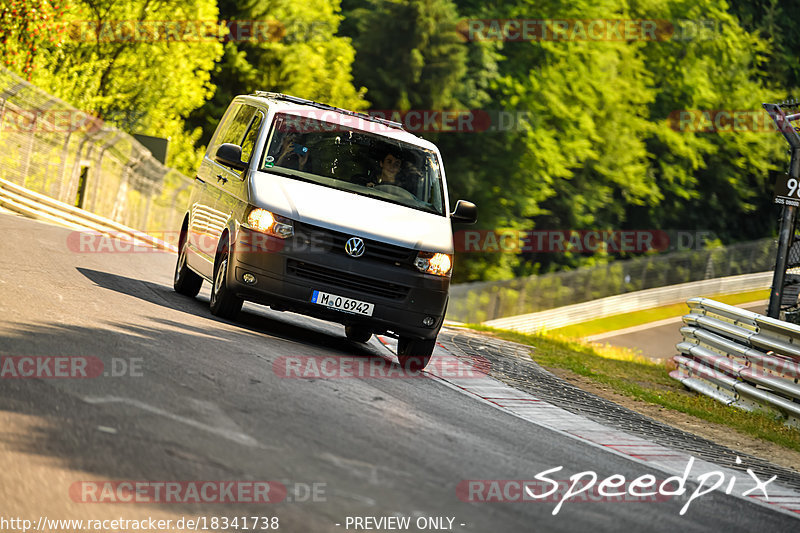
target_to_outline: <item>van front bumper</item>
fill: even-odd
[[[420,339],[434,339],[442,325],[448,301],[449,278],[421,273],[413,265],[395,264],[363,258],[353,258],[344,254],[311,247],[292,247],[292,240],[284,241],[240,227],[235,244],[231,249],[227,285],[236,295],[246,300],[267,305],[279,310],[287,310],[347,325],[362,326],[378,334],[388,332]],[[315,290],[374,304],[372,317],[338,310],[311,302]],[[246,283],[243,276],[248,273],[253,276],[254,282]]]

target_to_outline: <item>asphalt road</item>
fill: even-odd
[[[283,378],[272,367],[284,357],[336,355],[353,361],[389,357],[376,342],[366,346],[348,343],[340,326],[248,305],[236,323],[218,320],[207,309],[208,287],[195,300],[179,296],[170,289],[174,255],[162,253],[82,252],[69,245],[71,231],[0,213],[0,317],[0,356],[88,357],[102,360],[104,372],[118,371],[125,375],[75,379],[0,379],[0,518],[78,519],[216,516],[278,517],[281,531],[347,531],[348,517],[413,517],[450,517],[454,531],[798,531],[799,520],[718,491],[695,501],[686,515],[680,517],[681,499],[653,503],[567,502],[555,517],[553,502],[479,503],[461,501],[456,490],[462,480],[530,480],[538,473],[562,465],[564,477],[591,469],[602,479],[617,473],[629,479],[652,472],[642,465],[494,408],[434,379],[336,378],[309,379]],[[289,489],[283,502],[263,504],[143,503],[86,503],[94,494],[86,482],[128,481],[158,482],[223,480],[278,482]]]
[[[665,319],[658,322],[606,333],[589,337],[590,341],[608,344],[640,351],[644,356],[656,359],[669,359],[678,353],[675,346],[683,340],[680,331],[683,322],[679,316],[673,319]],[[767,301],[736,306],[761,314],[766,314]]]

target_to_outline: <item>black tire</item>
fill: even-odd
[[[214,276],[211,290],[210,307],[212,314],[221,318],[230,319],[234,319],[241,309],[244,301],[231,292],[228,288],[226,282],[226,278],[229,262],[229,258],[228,245],[227,241],[222,241],[215,262]]]
[[[361,343],[365,343],[369,341],[372,336],[372,332],[368,329],[361,326],[346,326],[345,331],[346,337],[351,341]]]
[[[415,372],[423,370],[427,365],[430,360],[436,344],[436,339],[423,340],[411,339],[401,336],[398,341],[398,359],[401,367],[408,371]]]
[[[176,262],[173,284],[174,290],[180,294],[191,297],[196,297],[199,292],[203,282],[203,278],[190,269],[186,263],[186,258],[187,238],[186,231],[182,230],[179,240],[178,247],[178,258]]]

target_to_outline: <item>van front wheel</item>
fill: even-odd
[[[408,371],[417,372],[423,370],[430,360],[436,344],[436,339],[423,340],[415,339],[411,339],[401,336],[398,341],[398,359],[401,367]]]
[[[238,314],[242,307],[244,301],[229,290],[226,283],[229,256],[227,246],[228,246],[226,241],[221,248],[217,258],[213,281],[211,290],[210,307],[212,314],[221,318],[232,319]]]
[[[179,252],[174,275],[174,290],[179,293],[191,297],[195,297],[199,292],[204,279],[191,270],[187,264],[187,240],[186,233],[182,230],[179,241]]]

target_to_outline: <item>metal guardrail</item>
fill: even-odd
[[[0,178],[0,205],[10,210],[30,217],[55,223],[78,230],[96,232],[112,236],[121,239],[145,244],[160,249],[177,252],[177,248],[171,244],[158,238],[87,211],[72,206],[19,186]]]
[[[131,136],[87,112],[78,109],[20,78],[6,69],[0,68],[0,178],[68,205],[79,207],[128,227],[151,233],[162,233],[175,244],[185,208],[188,203],[193,180],[174,169],[168,168],[155,159],[149,151]]]
[[[762,272],[693,282],[633,292],[534,313],[497,319],[484,322],[483,325],[500,329],[507,329],[527,333],[533,333],[544,330],[551,330],[609,316],[649,309],[656,307],[681,303],[693,295],[702,294],[710,295],[753,291],[769,288],[772,272]]]
[[[680,329],[684,339],[676,346],[680,354],[673,358],[679,367],[669,375],[682,382],[686,387],[724,403],[748,410],[759,410],[773,412],[787,418],[787,423],[800,428],[800,326],[704,298],[691,298],[687,303],[691,312],[683,317],[684,326]]]
[[[499,281],[462,283],[451,286],[447,317],[451,321],[476,323],[534,313],[624,294],[693,282],[770,271],[774,270],[776,243],[774,239],[769,238],[710,249],[681,251],[651,255],[568,271],[551,273]],[[696,292],[678,300],[682,303]],[[714,294],[712,291],[699,294]],[[796,303],[798,293],[794,293]]]

